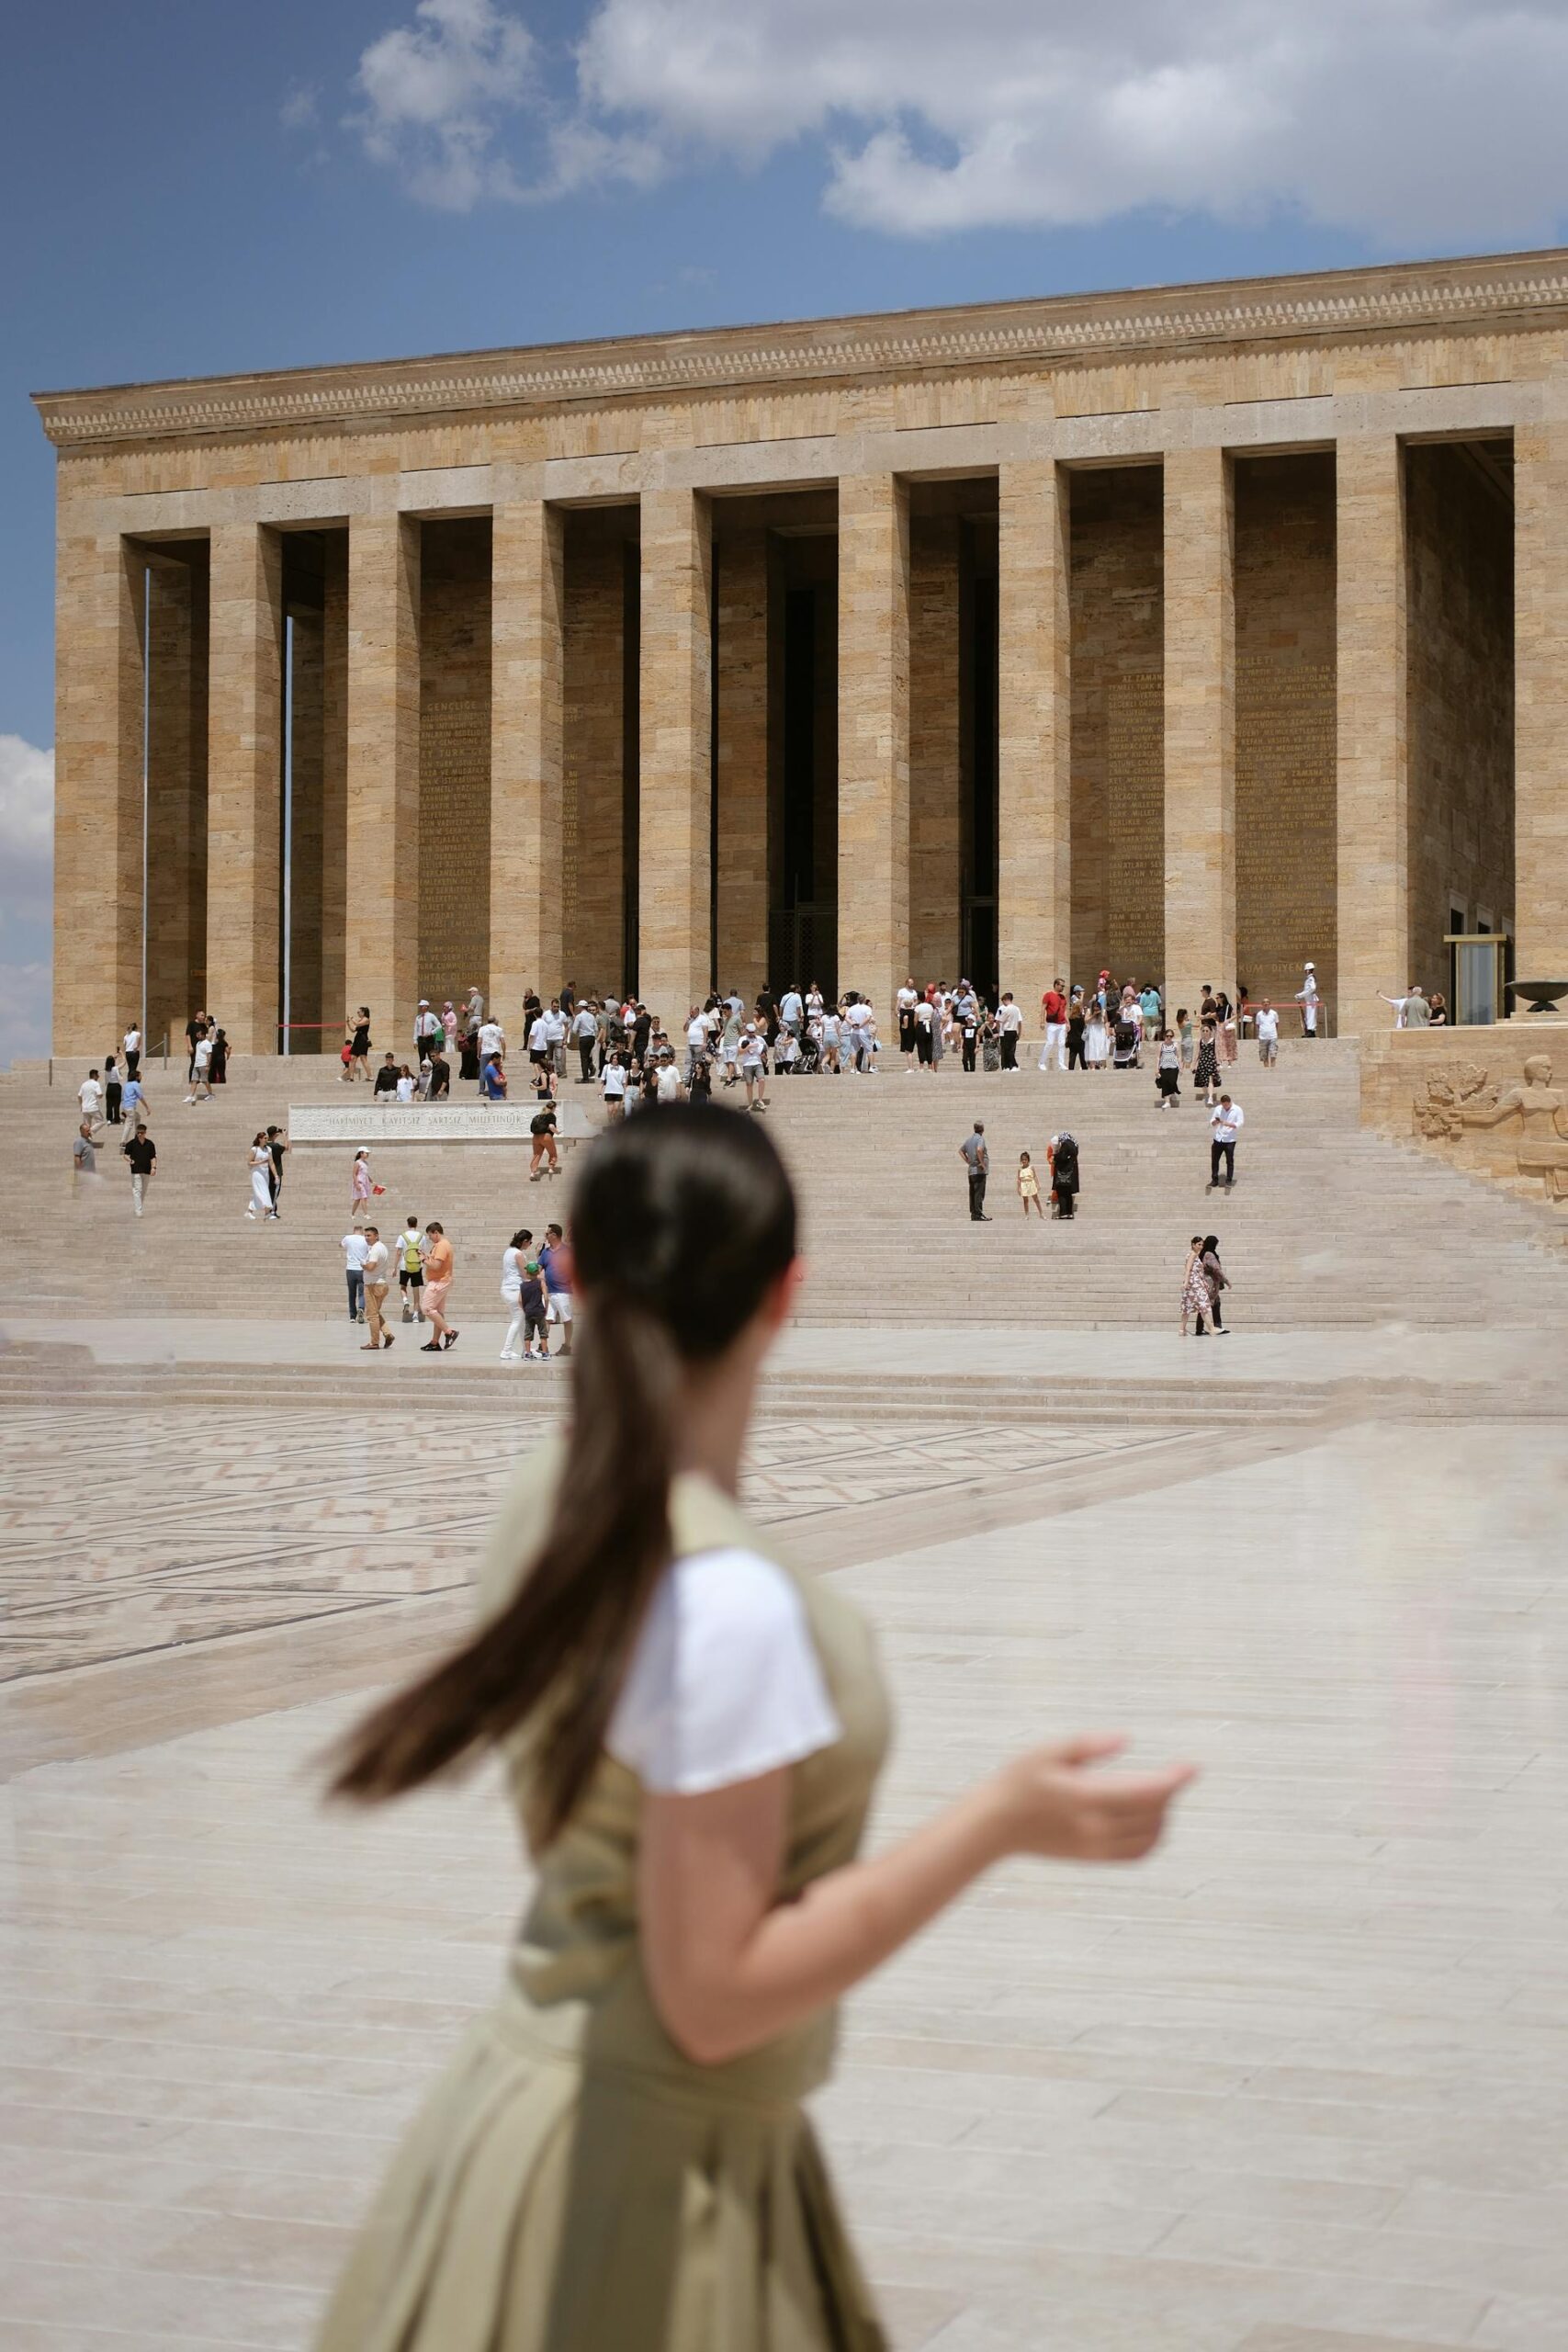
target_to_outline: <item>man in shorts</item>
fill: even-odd
[[[1277,1063],[1279,1031],[1279,1013],[1266,999],[1255,1012],[1254,1021],[1260,1062],[1266,1067],[1272,1067]]]
[[[572,1295],[570,1287],[570,1261],[561,1225],[554,1222],[547,1227],[547,1239],[539,1253],[539,1264],[546,1286],[548,1320],[561,1326],[564,1340],[558,1352],[564,1359],[571,1354],[572,1323]]]
[[[399,1286],[402,1300],[401,1320],[406,1324],[416,1319],[422,1323],[425,1320],[423,1295],[424,1283],[424,1251],[417,1217],[411,1215],[397,1245]]]
[[[424,1315],[435,1335],[421,1351],[443,1352],[455,1344],[460,1334],[446,1322],[445,1309],[454,1273],[454,1253],[440,1223],[433,1220],[425,1230]]]

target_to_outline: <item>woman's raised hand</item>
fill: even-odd
[[[1184,1764],[1147,1772],[1108,1772],[1094,1769],[1124,1750],[1124,1735],[1091,1735],[1027,1752],[1001,1769],[992,1784],[1003,1851],[1087,1861],[1133,1861],[1148,1853],[1160,1839],[1170,1804],[1196,1776],[1196,1766]]]

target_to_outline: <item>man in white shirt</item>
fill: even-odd
[[[565,1077],[565,1043],[568,1033],[568,1020],[558,999],[552,999],[547,1011],[541,1016],[545,1028],[549,1069],[558,1079]]]
[[[90,1133],[99,1125],[103,1091],[97,1069],[94,1068],[77,1091],[83,1123]]]
[[[1000,1039],[1001,1054],[1000,1067],[1004,1071],[1016,1069],[1018,1040],[1021,1031],[1023,1019],[1021,1009],[1014,1002],[1011,991],[1003,994],[997,1016],[997,1025]]]
[[[212,1092],[209,1077],[209,1066],[212,1051],[212,1042],[209,1035],[200,1035],[194,1042],[191,1057],[192,1076],[192,1090],[186,1099],[186,1103],[193,1103],[199,1100],[212,1100]]]
[[[803,1000],[797,989],[792,984],[786,990],[780,1005],[780,1018],[784,1026],[798,1040],[804,1024],[804,1008]]]
[[[364,1272],[370,1246],[367,1232],[355,1229],[342,1237],[348,1295],[348,1311],[351,1323],[365,1322]]]
[[[504,1050],[504,1040],[501,1024],[492,1018],[480,1023],[479,1034],[479,1057],[481,1064],[491,1057],[502,1055]]]
[[[1265,1067],[1273,1068],[1277,1061],[1279,1025],[1279,1014],[1269,1000],[1264,1000],[1254,1014],[1254,1023],[1260,1060]]]
[[[542,1008],[529,1028],[527,1039],[527,1049],[531,1064],[537,1069],[547,1069],[550,1059],[550,1035],[547,1012]]]
[[[389,1252],[375,1226],[367,1226],[363,1232],[367,1245],[362,1268],[363,1294],[369,1334],[364,1351],[374,1351],[392,1344],[394,1335],[384,1328],[382,1307],[388,1290]]]
[[[1219,1103],[1211,1114],[1211,1176],[1208,1189],[1212,1190],[1221,1182],[1220,1169],[1223,1159],[1226,1171],[1224,1181],[1226,1189],[1234,1187],[1235,1141],[1246,1118],[1243,1111],[1227,1093],[1223,1093]]]
[[[1317,1032],[1318,991],[1314,967],[1310,961],[1304,965],[1303,987],[1295,995],[1302,1011],[1303,1036],[1309,1039],[1314,1038]]]
[[[134,1079],[138,1076],[141,1047],[141,1033],[138,1024],[133,1022],[124,1034],[123,1047],[126,1062],[127,1079]]]

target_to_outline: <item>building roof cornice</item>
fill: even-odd
[[[438,415],[724,395],[785,385],[865,380],[967,369],[1002,370],[1111,361],[1141,355],[1352,339],[1391,332],[1508,330],[1568,323],[1568,249],[760,325],[39,393],[33,396],[49,439],[62,450],[157,439],[328,429]]]

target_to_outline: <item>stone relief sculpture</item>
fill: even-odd
[[[1415,1132],[1430,1140],[1454,1140],[1463,1132],[1467,1109],[1490,1110],[1497,1103],[1497,1089],[1487,1087],[1487,1069],[1472,1065],[1454,1065],[1427,1076],[1423,1092],[1417,1094],[1412,1105]]]
[[[1549,1201],[1568,1201],[1568,1095],[1551,1085],[1552,1064],[1545,1055],[1535,1055],[1525,1058],[1522,1080],[1492,1102],[1461,1100],[1453,1107],[1458,1125],[1446,1131],[1453,1135],[1471,1127],[1495,1127],[1517,1116],[1522,1127],[1517,1146],[1517,1171],[1522,1176],[1542,1180]]]

